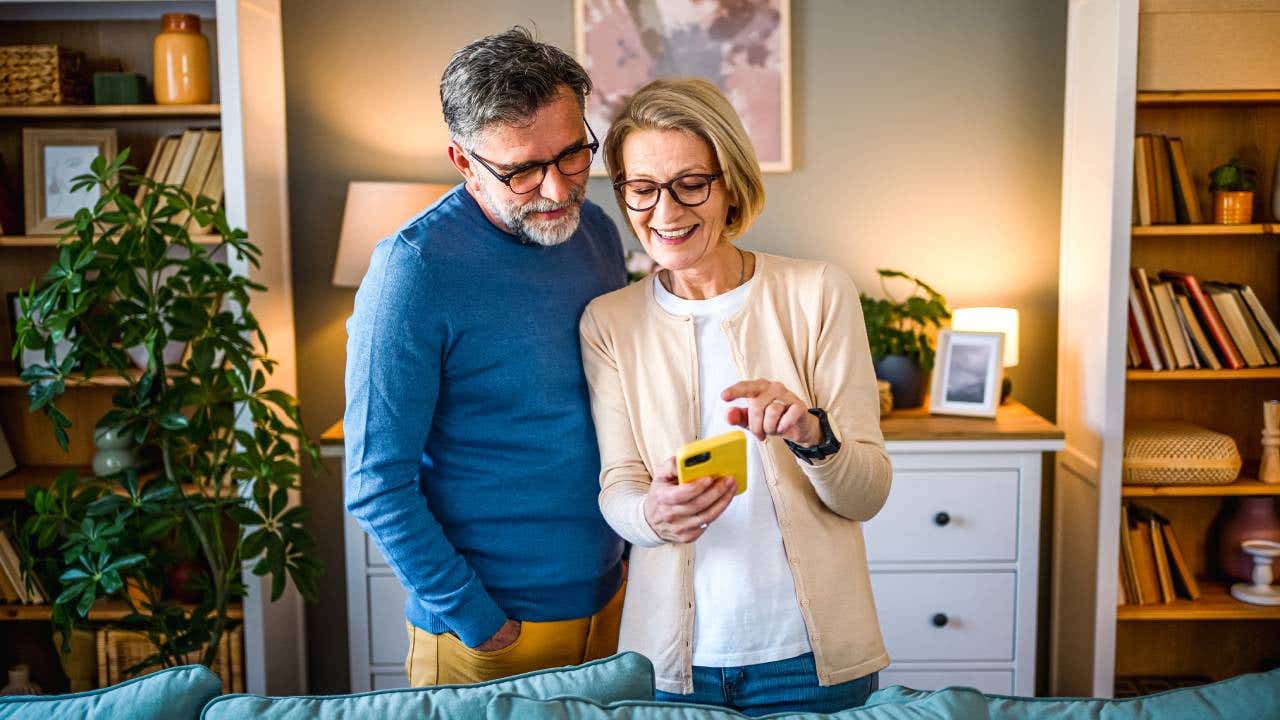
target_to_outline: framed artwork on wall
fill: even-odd
[[[791,113],[790,0],[575,0],[575,36],[577,57],[592,77],[593,89],[587,100],[587,119],[602,140],[616,111],[639,87],[657,78],[693,76],[709,80],[724,93],[739,115],[754,146],[763,172],[786,172],[792,170]],[[603,155],[598,153],[592,174],[604,175]]]
[[[1000,400],[1003,363],[1004,334],[996,332],[969,332],[944,329],[939,332],[937,353],[931,381],[930,413],[937,414],[995,417]]]
[[[60,235],[59,224],[75,216],[76,211],[82,208],[91,208],[101,195],[99,190],[73,190],[73,178],[89,172],[92,161],[99,155],[112,159],[116,153],[116,129],[69,129],[23,128],[23,169],[26,235]]]

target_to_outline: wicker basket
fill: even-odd
[[[1122,468],[1122,483],[1134,485],[1206,485],[1231,483],[1238,477],[1241,466],[1241,458],[1234,440],[1229,436],[1187,423],[1175,422],[1152,422],[1137,425],[1127,430],[1124,440],[1124,454]]]
[[[155,649],[144,633],[116,629],[107,627],[97,630],[98,677],[99,687],[105,688],[132,677],[123,672],[153,654]],[[240,625],[223,633],[218,654],[213,671],[221,680],[225,692],[244,693],[243,660],[243,631]],[[186,655],[185,662],[194,664],[199,662],[199,652],[193,652]]]
[[[0,46],[0,106],[13,106],[83,104],[89,102],[90,86],[85,68],[85,55],[56,45],[23,45],[19,46]]]

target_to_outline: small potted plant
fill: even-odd
[[[894,408],[913,408],[923,405],[925,382],[933,366],[935,354],[934,340],[928,332],[931,327],[935,329],[951,316],[944,297],[918,278],[896,270],[878,269],[884,298],[875,298],[859,293],[871,352],[877,377],[890,383]],[[889,293],[885,282],[890,279],[902,279],[914,284],[909,296],[899,301]]]
[[[1243,166],[1238,158],[1233,158],[1227,163],[1219,166],[1210,173],[1210,189],[1214,198],[1214,223],[1219,224],[1248,224],[1252,218],[1254,187],[1254,170]]]

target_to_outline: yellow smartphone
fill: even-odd
[[[714,437],[698,440],[685,445],[676,455],[676,460],[679,483],[683,484],[708,476],[733,476],[737,483],[737,496],[747,490],[746,436],[743,432],[735,430]]]

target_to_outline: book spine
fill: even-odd
[[[1194,276],[1185,274],[1172,275],[1187,289],[1188,295],[1221,352],[1224,365],[1229,369],[1236,370],[1245,367],[1244,359],[1230,338],[1223,322],[1215,308]]]

